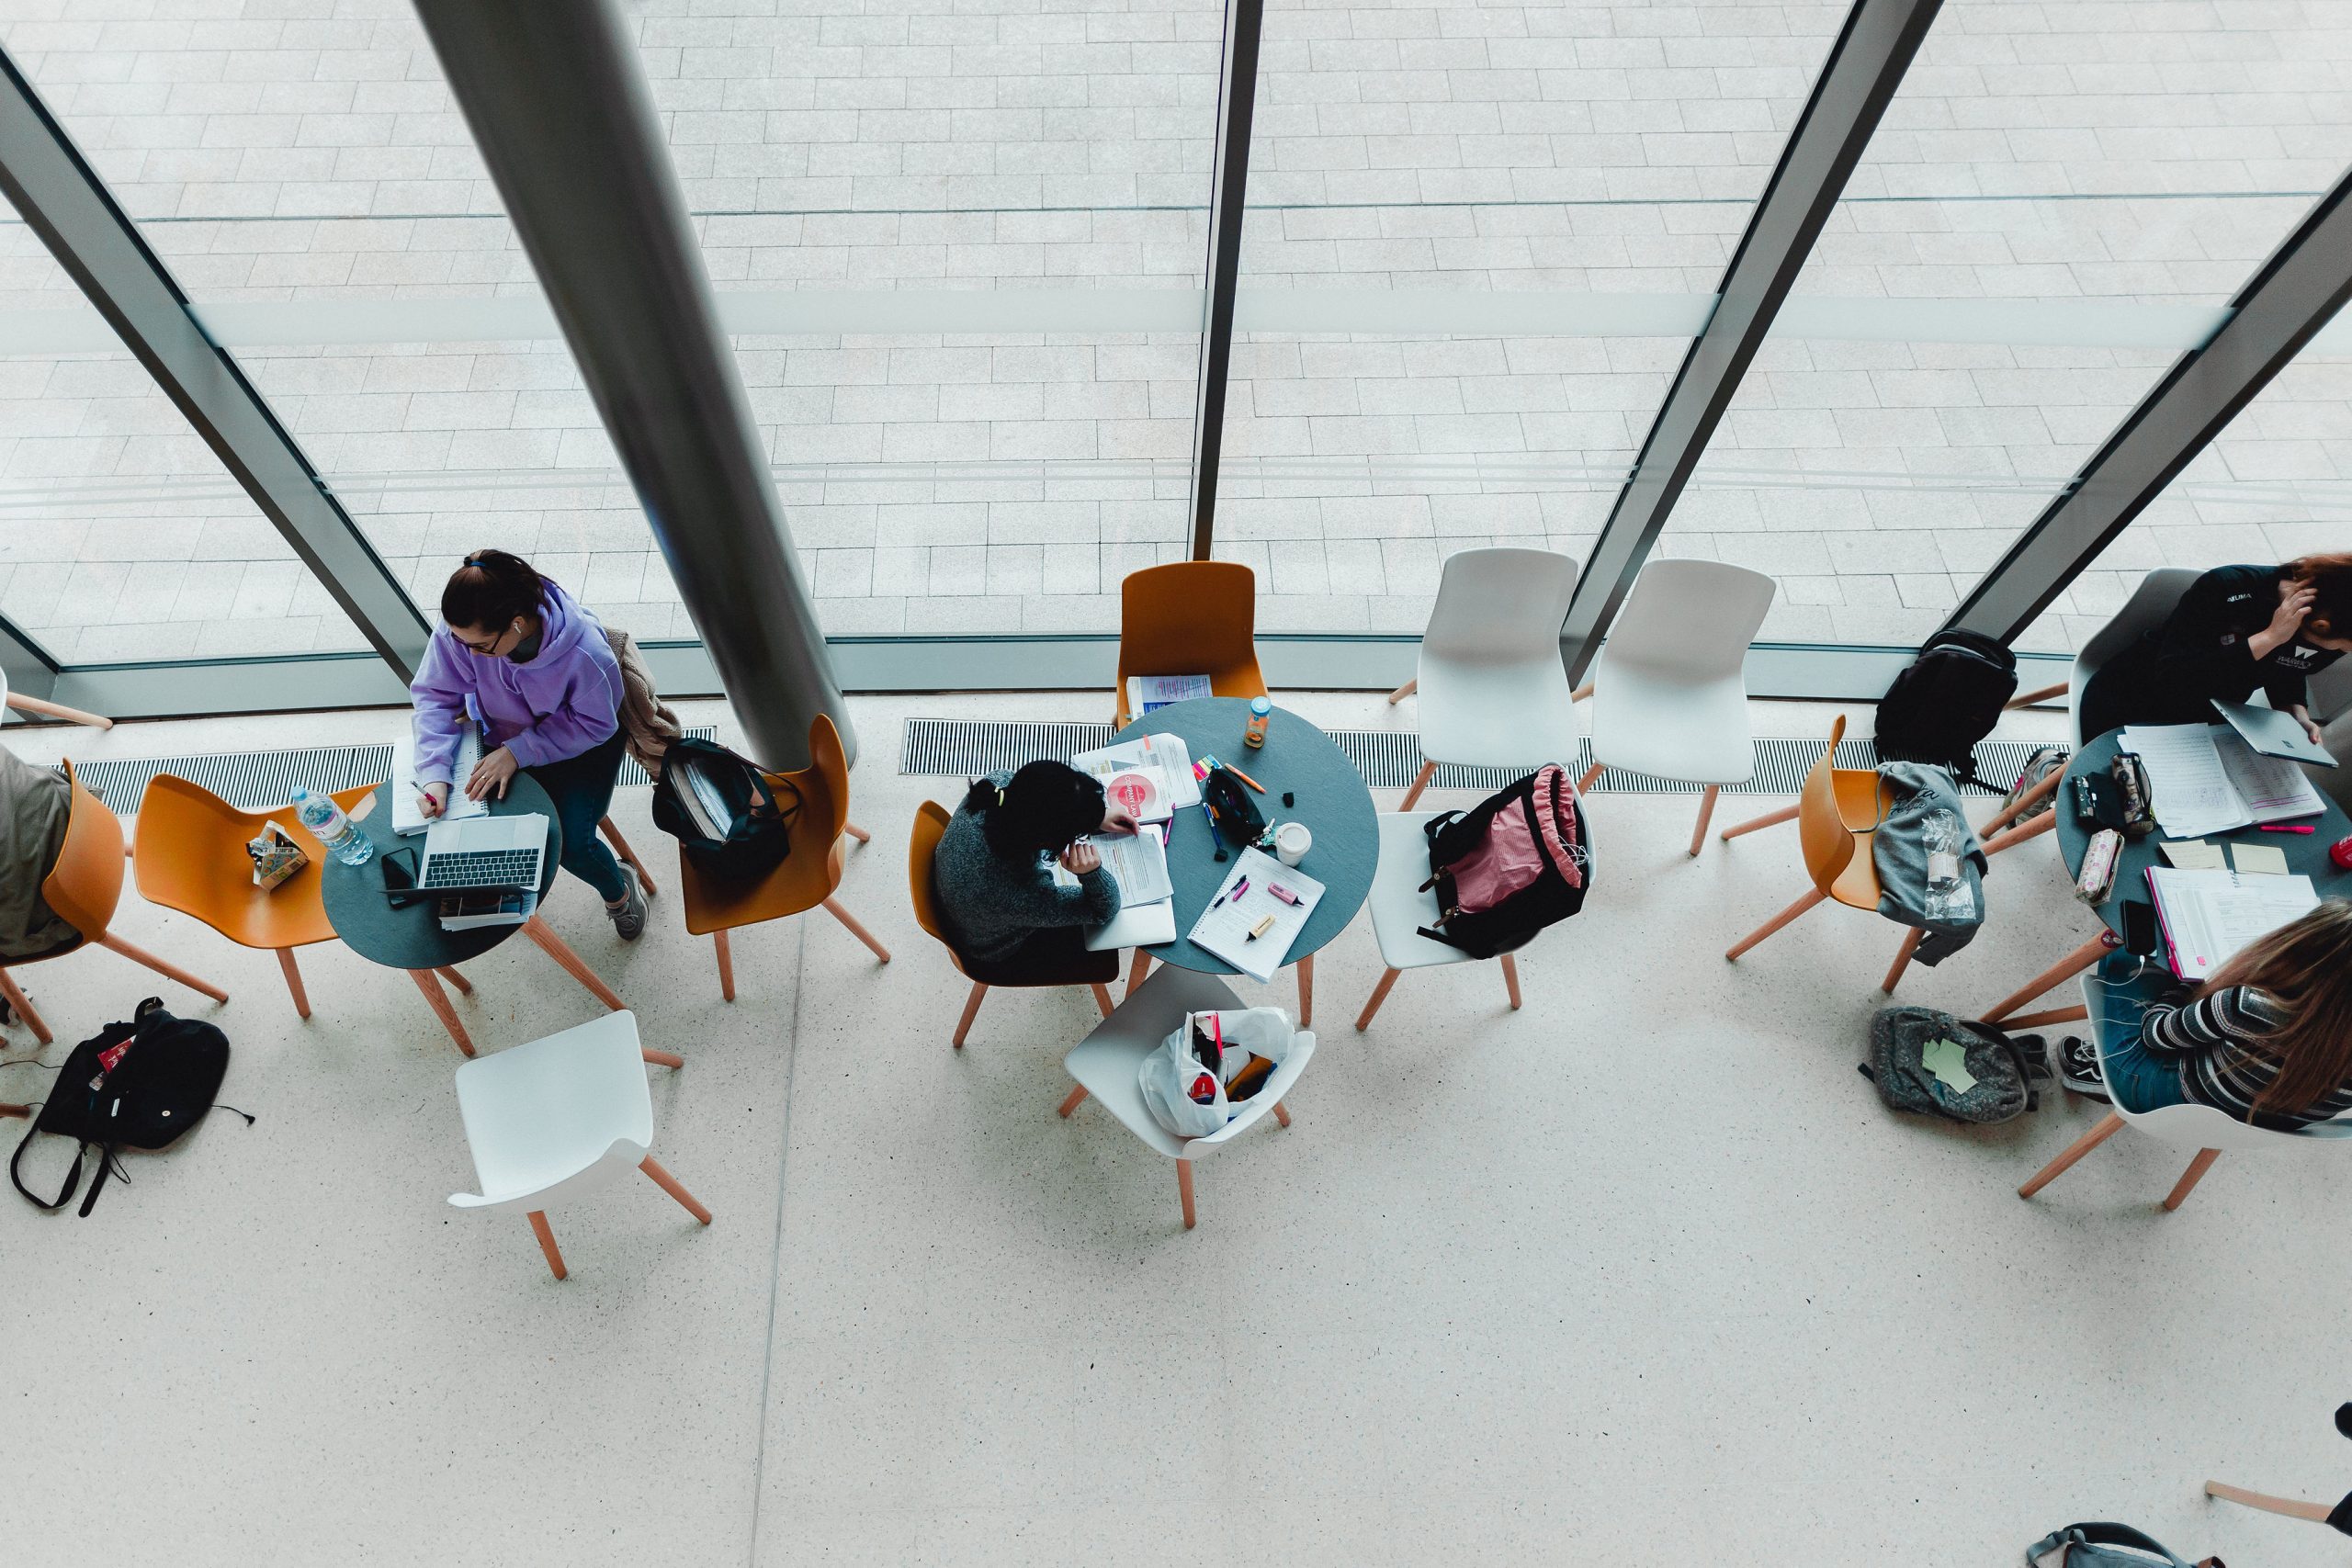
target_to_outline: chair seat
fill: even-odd
[[[621,1010],[548,1037],[469,1060],[457,1069],[455,1082],[459,1109],[482,1193],[461,1206],[539,1208],[559,1189],[578,1190],[626,1170],[650,1149],[653,1133],[650,1099],[634,1013]],[[601,1164],[614,1168],[586,1181]]]
[[[1423,824],[1439,813],[1383,812],[1379,817],[1379,858],[1367,901],[1384,964],[1400,970],[1476,961],[1461,949],[1419,935],[1419,927],[1434,924],[1440,913],[1435,889],[1424,890],[1420,885],[1428,880],[1430,864]]]
[[[1160,1126],[1143,1100],[1138,1079],[1141,1064],[1190,1011],[1238,1010],[1246,1004],[1219,978],[1163,964],[1064,1058],[1066,1069],[1088,1093],[1141,1141],[1170,1158],[1186,1158],[1188,1142]]]
[[[1715,785],[1744,783],[1754,775],[1755,754],[1745,688],[1739,680],[1697,682],[1664,678],[1635,664],[1605,664],[1598,673],[1589,705],[1593,759],[1611,767],[1658,778]]]
[[[1552,656],[1523,663],[1467,663],[1432,655],[1425,649],[1418,665],[1419,746],[1426,759],[1447,763],[1530,771],[1550,761],[1572,768],[1578,759],[1578,736],[1571,693],[1563,666]]]
[[[814,909],[833,893],[841,880],[844,849],[839,838],[829,849],[795,838],[792,852],[766,874],[740,878],[718,876],[702,871],[680,851],[680,881],[685,927],[691,934],[702,935],[785,918]]]
[[[167,774],[152,782],[142,798],[131,864],[142,898],[191,916],[242,946],[281,950],[331,941],[336,936],[321,895],[324,847],[300,822],[291,804],[264,813],[237,810],[199,787]],[[273,821],[287,831],[309,858],[308,863],[273,889],[256,886],[245,845]],[[333,792],[347,811],[372,792],[372,786]]]

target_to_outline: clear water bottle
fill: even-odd
[[[375,846],[331,796],[297,786],[291,797],[300,821],[344,864],[356,866],[368,863],[375,854]]]
[[[1973,893],[1962,876],[1962,827],[1957,818],[1948,809],[1939,808],[1928,814],[1922,828],[1927,858],[1926,912],[1929,919],[1943,923],[1960,923],[1973,918],[1975,911]]]

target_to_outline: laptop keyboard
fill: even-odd
[[[435,852],[425,865],[423,887],[429,889],[535,886],[537,879],[541,852],[532,849]]]

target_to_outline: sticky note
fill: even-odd
[[[2228,869],[2221,846],[2207,840],[2199,840],[2187,841],[2159,840],[2157,847],[2170,866],[2182,869]]]
[[[1965,1068],[1966,1050],[1961,1043],[1949,1039],[1937,1039],[1927,1043],[1922,1050],[1922,1066],[1956,1094],[1965,1094],[1978,1082]]]
[[[2230,845],[2235,870],[2243,874],[2290,874],[2290,868],[2283,851],[2274,846],[2240,842]]]

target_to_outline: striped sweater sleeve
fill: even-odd
[[[2179,1062],[2183,1087],[2190,1100],[2219,1109],[2237,1120],[2291,1124],[2327,1119],[2352,1110],[2352,1085],[2340,1086],[2314,1105],[2280,1112],[2256,1113],[2255,1104],[2278,1077],[2278,1065],[2258,1043],[2288,1021],[2284,1010],[2269,996],[2246,987],[2233,987],[2177,1008],[2152,1008],[2143,1018],[2140,1042],[2152,1055]]]

